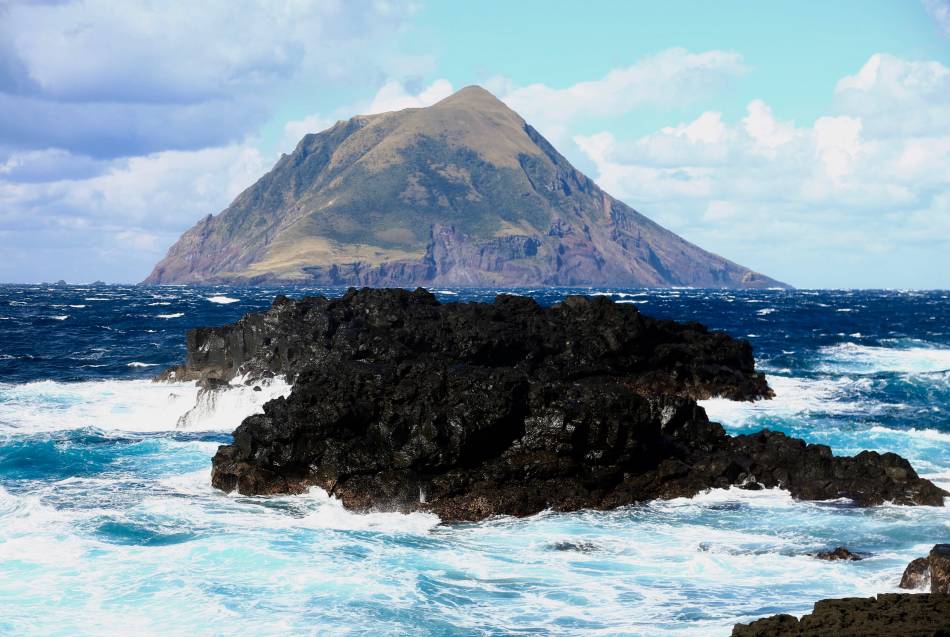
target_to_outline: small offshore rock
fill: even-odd
[[[598,550],[598,548],[595,544],[588,542],[583,542],[561,541],[549,545],[547,548],[553,551],[569,551],[585,553],[589,553]]]
[[[832,561],[859,561],[863,559],[862,555],[853,552],[842,546],[839,546],[834,549],[829,551],[822,551],[815,554],[816,559]]]

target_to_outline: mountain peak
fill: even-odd
[[[472,84],[431,106],[355,118],[304,138],[291,155],[285,157],[219,215],[205,219],[183,235],[146,281],[150,283],[251,283],[292,282],[325,285],[457,285],[476,286],[593,285],[733,287],[767,287],[781,284],[689,243],[601,190],[593,181],[578,171],[515,112],[485,88]]]
[[[439,102],[439,104],[458,104],[499,103],[501,102],[494,94],[479,85],[469,85],[457,91]]]

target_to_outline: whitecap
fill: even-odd
[[[769,314],[773,313],[777,311],[775,308],[764,308],[757,311],[756,314],[761,316],[765,316]]]
[[[871,374],[881,372],[925,373],[942,371],[950,369],[950,349],[924,346],[898,347],[879,347],[848,342],[832,346],[823,347],[818,351],[822,358],[818,366],[820,372]]]
[[[70,305],[67,306],[71,308],[81,309],[86,307],[86,305],[84,304],[72,304]]]
[[[94,427],[104,430],[149,432],[173,430],[180,427],[180,420],[190,414],[186,424],[189,429],[203,431],[231,431],[247,416],[261,412],[263,404],[269,399],[289,394],[291,386],[282,380],[275,380],[258,391],[244,385],[221,391],[216,401],[197,410],[199,390],[194,382],[153,382],[149,380],[110,380],[75,382],[47,381],[23,383],[0,383],[0,430],[11,432],[41,432]]]
[[[227,304],[234,303],[239,301],[239,299],[221,295],[215,295],[217,296],[206,297],[207,301],[218,304]]]
[[[184,312],[178,312],[180,313],[160,314],[156,315],[156,318],[168,319],[172,319],[179,318],[184,316]]]
[[[52,319],[61,321],[69,319],[69,315],[54,315],[49,317],[47,317]]]
[[[128,362],[127,365],[129,367],[142,368],[156,366],[158,364],[140,362],[138,361]]]

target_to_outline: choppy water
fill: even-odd
[[[582,512],[444,526],[432,515],[351,514],[317,490],[306,496],[258,498],[224,495],[209,488],[210,457],[242,417],[258,409],[262,399],[288,391],[278,383],[263,392],[236,389],[218,404],[192,413],[183,429],[178,419],[194,405],[196,390],[189,384],[152,384],[147,378],[184,357],[184,331],[190,326],[226,323],[269,304],[277,289],[2,286],[0,290],[0,635],[548,635],[728,635],[733,623],[776,612],[806,613],[817,598],[894,591],[904,565],[938,541],[950,541],[950,509],[921,507],[850,508],[845,502],[800,503],[780,491],[715,491],[696,497],[607,512]],[[755,405],[707,400],[706,410],[734,433],[769,427],[832,446],[836,453],[853,453],[865,448],[896,451],[910,458],[919,472],[950,488],[950,294],[943,292],[743,292],[688,290],[604,290],[652,315],[697,320],[751,341],[778,397]],[[874,556],[861,562],[828,563],[804,554],[842,544]],[[494,291],[439,291],[444,301],[493,297]],[[520,291],[550,304],[568,291]]]

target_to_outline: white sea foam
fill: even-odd
[[[812,413],[842,415],[853,413],[867,413],[883,408],[881,404],[871,405],[853,400],[858,387],[870,381],[863,379],[853,379],[846,377],[827,379],[806,379],[774,375],[767,375],[767,381],[776,394],[773,399],[751,402],[735,401],[723,398],[716,398],[700,401],[710,419],[738,429],[750,426],[758,427],[755,422],[762,418],[787,419],[794,416],[807,418]]]
[[[161,431],[175,429],[183,425],[196,430],[231,430],[250,414],[260,413],[263,403],[272,398],[289,393],[290,387],[286,382],[275,380],[262,387],[262,392],[243,385],[219,392],[214,402],[198,402],[199,391],[195,383],[165,383],[146,380],[107,380],[70,383],[40,381],[21,384],[0,383],[0,430],[36,432],[93,427],[105,430],[132,431]]]
[[[140,368],[151,367],[155,366],[158,364],[150,363],[146,363],[137,361],[132,362],[126,363],[128,367]]]
[[[762,308],[755,313],[760,316],[765,316],[769,314],[773,313],[777,311],[775,308]]]
[[[926,373],[946,370],[950,369],[950,349],[920,346],[904,347],[886,347],[863,345],[849,342],[821,348],[819,352],[822,358],[818,366],[818,370],[836,373],[849,373],[866,374],[882,372]]]
[[[69,319],[69,315],[53,315],[53,316],[48,317],[52,319],[61,321]]]
[[[178,312],[180,313],[160,314],[156,315],[156,318],[168,319],[172,319],[179,318],[184,316],[184,312]]]
[[[252,385],[246,384],[245,379],[241,378],[233,381],[230,387],[225,390],[199,390],[191,407],[178,417],[176,424],[178,428],[197,430],[215,429],[220,428],[219,422],[238,424],[249,415],[261,412],[262,405],[272,399],[290,394],[291,386],[282,379],[266,379]]]
[[[215,295],[217,296],[206,297],[207,301],[218,304],[229,304],[234,303],[239,301],[240,299],[235,298],[221,295]]]

